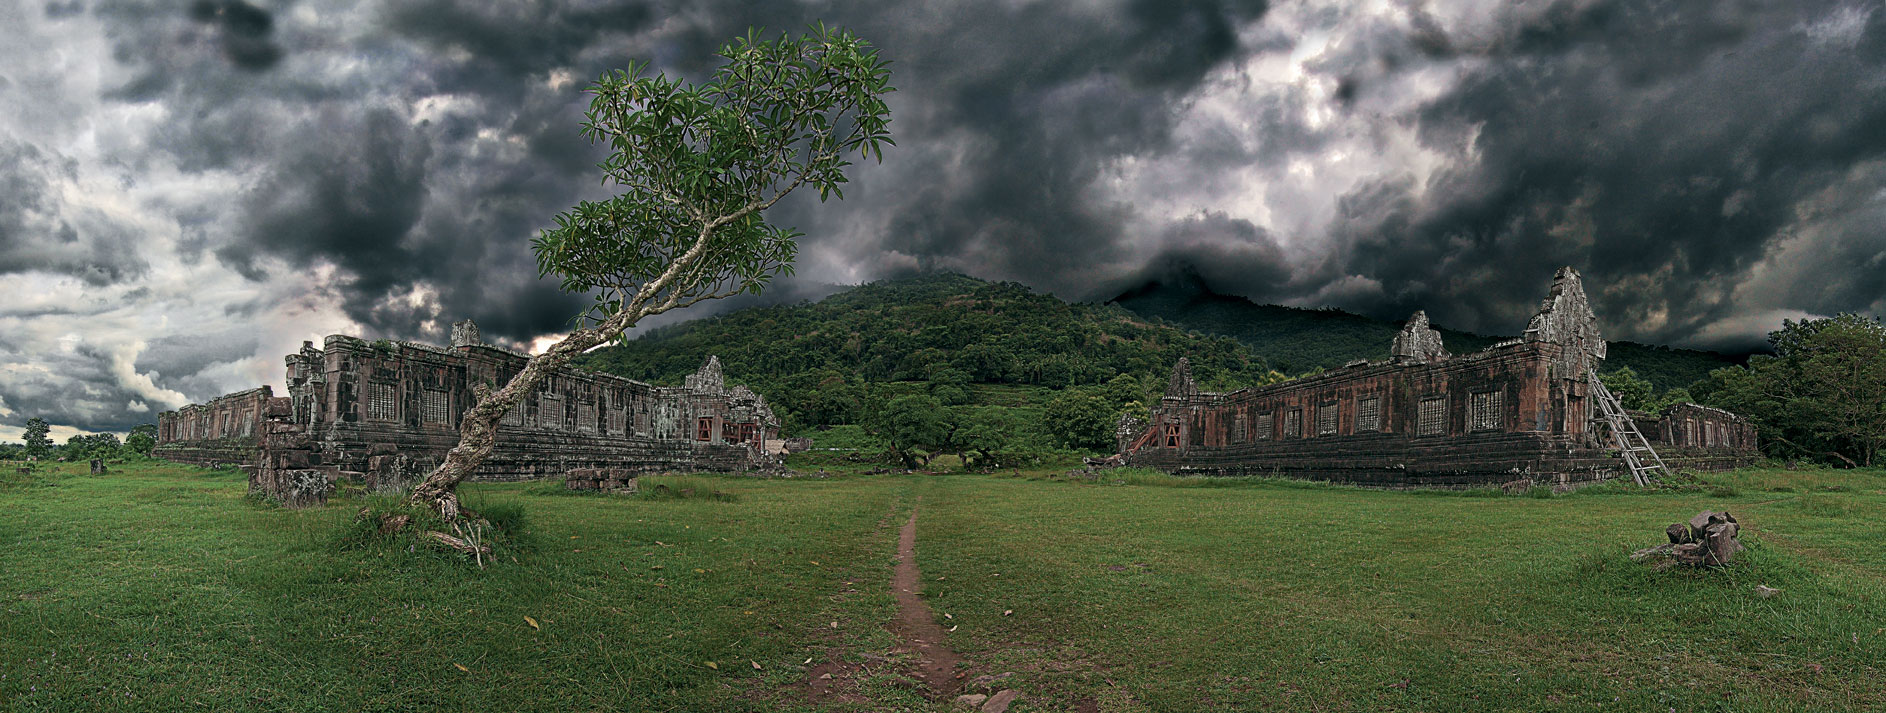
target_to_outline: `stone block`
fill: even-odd
[[[315,507],[325,505],[332,485],[327,471],[316,469],[283,470],[281,477],[279,499],[285,507],[296,508]]]
[[[289,470],[306,468],[312,465],[309,452],[304,450],[282,450],[269,452],[267,459],[267,467],[283,470]]]

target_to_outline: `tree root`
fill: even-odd
[[[436,531],[426,531],[421,536],[434,540],[438,543],[462,553],[477,556],[487,555],[491,553],[490,547],[482,545],[476,545],[464,539]]]

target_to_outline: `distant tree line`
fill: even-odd
[[[1783,328],[1768,335],[1774,355],[1754,355],[1746,365],[1718,368],[1686,387],[1659,392],[1628,366],[1599,376],[1626,408],[1659,413],[1674,403],[1694,402],[1724,409],[1751,419],[1758,428],[1758,438],[1766,455],[1779,458],[1814,460],[1847,467],[1883,466],[1881,455],[1886,446],[1886,328],[1878,318],[1854,314],[1841,314],[1828,318],[1784,322]]]
[[[0,460],[62,460],[76,461],[96,459],[119,460],[147,458],[156,445],[157,426],[153,424],[144,424],[133,428],[122,442],[115,434],[107,433],[73,435],[62,445],[56,445],[50,435],[50,426],[43,418],[35,417],[27,420],[21,443],[0,443]]]
[[[1882,466],[1882,449],[1886,449],[1886,326],[1876,317],[1844,313],[1831,318],[1784,322],[1783,328],[1768,335],[1775,354],[1753,356],[1747,366],[1718,369],[1688,388],[1700,402],[1747,416],[1756,423],[1765,452],[1776,457],[1813,459],[1851,467]]]

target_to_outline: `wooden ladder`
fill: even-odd
[[[1636,483],[1641,486],[1648,485],[1651,480],[1671,474],[1669,469],[1651,446],[1617,399],[1601,381],[1593,369],[1588,369],[1588,381],[1595,401],[1599,406],[1598,413],[1591,415],[1591,422],[1602,422],[1607,426],[1620,453]]]

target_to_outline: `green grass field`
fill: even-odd
[[[1886,709],[1886,473],[1749,470],[1708,478],[1714,487],[1684,494],[1646,494],[1608,487],[1546,498],[1373,491],[1276,481],[1190,481],[1127,473],[1081,482],[998,475],[898,475],[776,480],[700,476],[691,482],[729,497],[639,498],[564,495],[548,484],[468,485],[472,507],[522,507],[527,523],[522,542],[485,570],[424,550],[341,544],[364,500],[342,497],[323,509],[292,512],[247,500],[239,473],[138,464],[98,477],[74,469],[0,477],[0,710],[542,710],[546,711],[943,710],[901,675],[889,585],[899,525],[920,502],[917,553],[929,602],[973,674],[1015,672],[1008,685],[1029,696],[1012,711],[1301,710],[1829,711]],[[1720,571],[1653,571],[1628,561],[1629,550],[1661,541],[1663,526],[1705,509],[1729,509],[1745,526],[1746,560]],[[837,695],[808,696],[808,678],[841,662]],[[1770,600],[1755,595],[1757,583],[1782,590]]]

